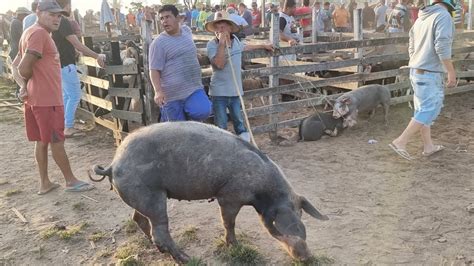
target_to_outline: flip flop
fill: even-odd
[[[405,150],[404,149],[398,148],[392,143],[391,143],[387,145],[401,157],[407,160],[411,161],[412,159],[411,155]]]
[[[81,192],[88,191],[94,189],[94,186],[91,184],[81,181],[79,181],[76,185],[71,187],[67,187],[65,190],[67,192]]]
[[[50,188],[45,191],[39,191],[38,190],[37,195],[44,195],[60,187],[60,185],[56,183],[53,183],[53,184]]]
[[[434,145],[434,150],[428,153],[426,152],[422,152],[422,155],[426,157],[428,157],[436,153],[445,149],[446,148],[442,145]]]

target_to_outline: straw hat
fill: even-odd
[[[240,31],[240,29],[238,25],[233,21],[231,20],[226,12],[217,12],[216,11],[214,20],[205,24],[205,29],[209,32],[216,32],[215,25],[216,23],[224,21],[228,23],[231,27],[231,33],[235,33]]]

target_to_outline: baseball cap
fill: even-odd
[[[60,13],[66,16],[70,15],[54,0],[43,0],[38,3],[37,11],[46,11],[52,13]]]

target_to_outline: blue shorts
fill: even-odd
[[[424,74],[417,74],[415,69],[410,69],[410,78],[412,86],[414,90],[414,120],[426,126],[431,126],[440,113],[442,106],[443,108],[444,92],[444,86],[443,82],[445,74],[436,72],[424,72]]]
[[[192,94],[185,99],[167,102],[160,108],[161,114],[160,122],[175,121],[184,121],[188,120],[199,121],[203,121],[209,117],[212,111],[212,105],[209,99],[204,90],[201,88],[192,93]]]

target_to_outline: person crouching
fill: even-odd
[[[228,118],[227,113],[228,108],[230,117],[233,123],[235,133],[245,140],[250,142],[250,135],[244,124],[238,90],[242,96],[243,94],[241,72],[242,52],[248,50],[258,49],[262,48],[268,50],[273,51],[273,47],[271,44],[259,45],[246,45],[240,41],[234,33],[240,32],[240,28],[233,21],[226,17],[227,13],[223,12],[216,15],[216,20],[206,23],[205,27],[206,31],[215,33],[216,37],[207,43],[207,54],[211,62],[213,71],[210,84],[209,94],[211,98],[214,114],[214,124],[220,128],[227,129]]]

